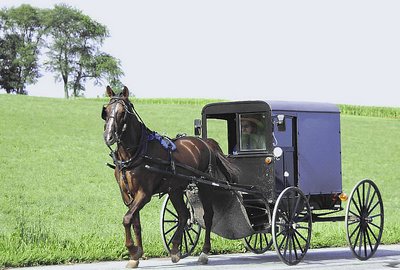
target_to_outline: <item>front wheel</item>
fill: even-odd
[[[175,234],[176,230],[178,226],[178,215],[170,200],[167,194],[162,206],[160,218],[161,235],[164,246],[164,248],[167,252],[169,254],[172,247],[172,240]],[[193,210],[185,193],[184,194],[184,200],[189,211],[190,215],[187,222],[185,226],[181,244],[179,248],[181,254],[180,258],[184,258],[188,256],[192,253],[196,246],[199,240],[201,229],[200,225],[195,221],[194,216]]]
[[[381,240],[384,224],[384,209],[382,199],[379,190],[374,182],[368,179],[366,179],[359,182],[353,189],[349,197],[349,200],[346,209],[346,215],[345,219],[347,239],[350,249],[355,257],[361,260],[366,260],[373,256],[379,245]]]
[[[272,236],[275,249],[281,261],[289,265],[294,265],[299,263],[304,257],[310,245],[312,224],[312,220],[311,211],[308,200],[300,189],[296,187],[289,187],[282,191],[277,200],[274,209],[272,219]]]

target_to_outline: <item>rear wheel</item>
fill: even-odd
[[[271,248],[273,241],[272,243],[272,238],[270,233],[257,233],[250,236],[244,238],[244,242],[246,249],[252,252],[257,254],[261,254],[267,251]]]
[[[374,182],[368,179],[366,179],[359,182],[353,189],[350,195],[346,210],[346,216],[345,218],[347,238],[349,246],[354,256],[361,260],[366,260],[373,256],[379,245],[381,240],[384,224],[384,209],[382,199],[379,190]]]
[[[167,194],[162,206],[160,219],[161,231],[161,235],[164,246],[164,248],[169,254],[172,247],[172,240],[178,226],[178,215],[170,200]],[[190,215],[184,229],[184,233],[182,238],[182,242],[180,246],[181,258],[187,257],[192,253],[196,246],[200,237],[201,229],[200,225],[195,221],[192,207],[191,206],[185,193],[184,195],[184,200],[189,211]]]
[[[289,265],[294,265],[299,263],[304,257],[310,245],[312,224],[311,211],[308,200],[300,189],[293,187],[288,187],[279,195],[274,208],[272,219],[272,236],[275,249],[281,261]]]

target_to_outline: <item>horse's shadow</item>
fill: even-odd
[[[225,267],[243,265],[243,269],[247,265],[269,263],[282,263],[277,255],[274,251],[269,251],[263,254],[254,254],[250,253],[242,254],[212,255],[210,257],[208,266],[221,266]],[[361,262],[353,256],[351,250],[318,249],[320,250],[310,250],[306,255],[303,261],[298,265],[301,266],[315,264],[323,261],[330,260],[336,261],[341,260],[353,260],[356,262]],[[148,267],[142,266],[143,269],[149,268],[154,269],[160,268],[167,269],[177,269],[186,267],[193,268],[200,266],[197,262],[197,257],[190,257],[186,259],[182,259],[179,264],[173,264],[169,262],[155,267],[155,266]],[[378,249],[373,258],[381,258],[395,256],[400,256],[400,251],[385,249]],[[290,269],[294,269],[293,265]]]

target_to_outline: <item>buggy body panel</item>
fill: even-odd
[[[342,193],[341,152],[340,129],[340,112],[337,105],[326,103],[269,101],[272,113],[272,118],[276,119],[278,115],[284,115],[287,122],[285,124],[287,130],[281,131],[274,124],[274,135],[277,141],[277,146],[280,146],[284,151],[283,160],[277,161],[276,168],[276,175],[278,182],[282,182],[282,172],[289,172],[288,181],[288,186],[297,186],[307,195],[329,194]]]

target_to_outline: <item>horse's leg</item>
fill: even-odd
[[[135,240],[137,248],[135,257],[136,257],[140,258],[143,254],[143,249],[141,232],[140,213],[138,210],[133,216],[132,220],[132,224],[134,231],[135,236]]]
[[[177,263],[180,259],[181,254],[180,249],[179,247],[182,241],[183,232],[189,216],[189,212],[183,198],[183,192],[182,190],[178,190],[174,192],[169,193],[170,199],[178,215],[178,226],[174,234],[172,241],[172,247],[170,253],[171,259],[173,263]]]
[[[135,268],[138,266],[140,257],[143,255],[143,250],[141,238],[141,232],[139,212],[142,207],[149,201],[143,193],[138,192],[135,197],[134,201],[133,201],[123,219],[123,223],[125,230],[125,245],[128,250],[130,255],[130,259],[126,267],[129,268]],[[131,228],[133,224],[136,239],[138,246],[135,246],[132,237]]]
[[[141,233],[140,215],[140,211],[136,211],[133,215],[131,224],[134,231],[135,237],[135,242],[131,242],[127,243],[127,247],[129,251],[130,255],[130,259],[126,267],[129,268],[135,268],[137,267],[139,263],[139,259],[142,257],[143,253],[143,249]],[[130,237],[126,239],[132,239],[131,235],[127,235]],[[130,234],[131,230],[129,228],[128,234]],[[125,229],[127,229],[126,226]]]
[[[211,190],[207,188],[199,188],[199,196],[203,206],[204,211],[204,215],[203,217],[205,225],[205,235],[204,242],[201,255],[200,256],[198,260],[199,263],[203,264],[207,264],[208,262],[208,255],[211,249],[211,242],[210,238],[212,223],[212,221],[214,213],[212,205],[212,190]]]

